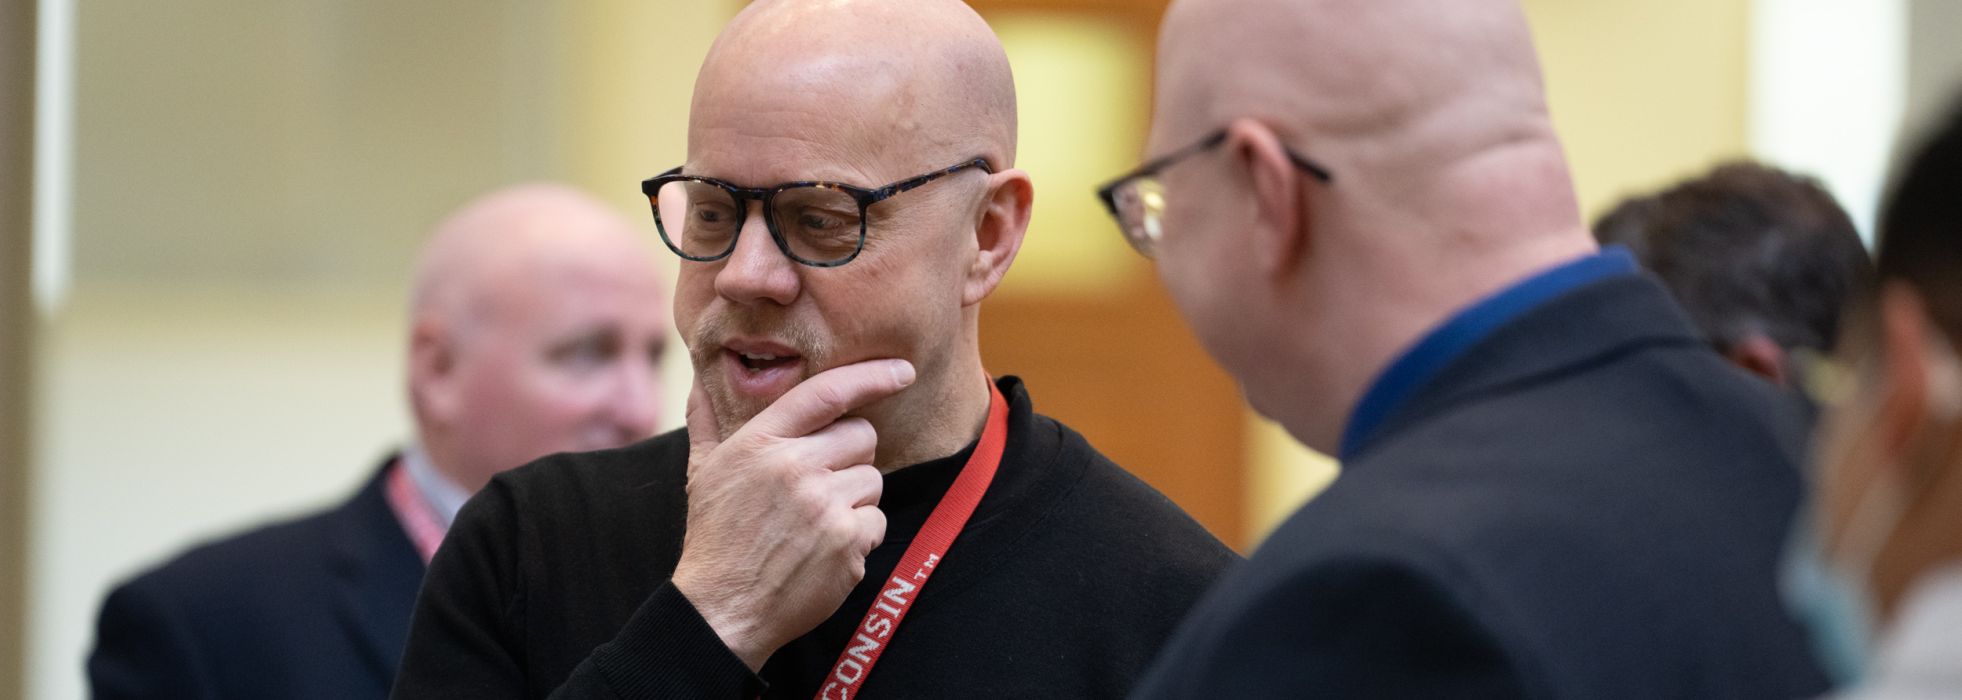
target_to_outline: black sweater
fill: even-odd
[[[760,674],[751,673],[668,580],[681,552],[685,524],[687,436],[678,430],[623,449],[549,457],[496,478],[463,509],[425,579],[394,694],[398,698],[658,698],[812,697],[902,553],[974,448],[887,474],[881,505],[889,520],[886,541],[867,557],[865,578],[830,619],[773,654]],[[1187,609],[1235,555],[1164,497],[1096,452],[1075,432],[1033,411],[1018,379],[998,382],[1011,407],[1009,437],[1001,469],[966,527],[919,596],[861,691],[860,697],[1121,697],[1128,691]]]

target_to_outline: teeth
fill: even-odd
[[[746,359],[753,361],[773,361],[779,358],[772,354],[758,354],[742,353],[742,356]]]

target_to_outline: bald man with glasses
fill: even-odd
[[[1163,23],[1148,153],[1161,157],[1103,190],[1128,240],[1155,259],[1159,276],[1211,355],[1243,385],[1249,403],[1306,445],[1341,458],[1344,473],[1290,517],[1193,610],[1137,693],[1138,698],[1526,698],[1811,697],[1825,682],[1776,596],[1777,561],[1801,493],[1802,421],[1769,386],[1738,374],[1706,343],[1663,287],[1641,275],[1625,249],[1598,250],[1581,220],[1564,152],[1551,124],[1527,20],[1516,0],[1175,0]]]
[[[674,314],[696,370],[686,429],[620,450],[554,457],[498,478],[462,512],[423,589],[396,697],[546,697],[1122,697],[1203,589],[1236,557],[1168,500],[1097,453],[1078,433],[1034,411],[1029,392],[1015,377],[989,378],[978,349],[979,309],[1011,266],[1028,223],[1033,188],[1015,166],[1015,99],[1006,56],[975,12],[954,0],[761,1],[748,6],[713,44],[696,84],[685,164],[641,184],[659,233],[681,261]]]

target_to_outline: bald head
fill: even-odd
[[[690,124],[691,163],[730,132],[774,134],[811,159],[835,162],[860,173],[915,172],[979,155],[999,170],[1013,165],[1016,141],[1016,108],[1011,69],[998,39],[975,12],[959,0],[763,0],[750,4],[716,39],[699,73]],[[788,131],[777,128],[787,116],[799,127]]]
[[[626,218],[588,194],[560,185],[526,184],[495,191],[467,204],[437,226],[417,265],[411,307],[410,392],[421,444],[436,467],[459,485],[474,491],[496,473],[550,453],[620,446],[652,434],[659,396],[655,371],[669,326],[665,294],[646,245]]]
[[[1487,238],[1581,229],[1565,163],[1547,112],[1540,69],[1524,15],[1514,0],[1179,0],[1168,13],[1162,42],[1158,113],[1172,140],[1188,138],[1237,118],[1254,118],[1271,127],[1283,140],[1334,169],[1351,212],[1372,218],[1357,225],[1422,235],[1426,230]],[[1495,184],[1506,189],[1502,204],[1488,198]]]
[[[415,270],[412,297],[412,315],[417,318],[439,318],[466,328],[497,312],[508,297],[531,293],[552,274],[577,274],[584,268],[610,268],[616,272],[645,267],[644,275],[652,276],[649,250],[639,241],[634,225],[603,203],[576,188],[535,182],[497,190],[469,202],[440,223],[423,250]]]
[[[1310,445],[1328,451],[1364,385],[1398,352],[1452,313],[1522,277],[1594,249],[1580,216],[1565,158],[1548,115],[1540,71],[1524,15],[1514,0],[1175,0],[1163,24],[1149,153],[1167,154],[1226,129],[1209,156],[1165,170],[1158,271],[1206,347],[1246,385],[1251,403]],[[1309,177],[1297,162],[1304,157],[1327,170],[1330,181]]]

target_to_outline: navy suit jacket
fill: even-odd
[[[1288,519],[1244,566],[1232,572],[1191,612],[1135,695],[1147,698],[1378,697],[1631,698],[1786,698],[1814,696],[1826,688],[1799,630],[1782,611],[1776,589],[1777,564],[1801,491],[1802,421],[1771,388],[1729,366],[1706,346],[1659,284],[1632,274],[1588,284],[1527,311],[1466,350],[1402,404],[1357,448],[1332,486]]]
[[[396,461],[391,459],[357,494],[337,508],[198,547],[114,590],[102,606],[96,646],[86,665],[95,698],[102,700],[129,698],[215,699],[226,698],[386,698],[404,645],[411,614],[425,566],[384,497],[383,477]]]

